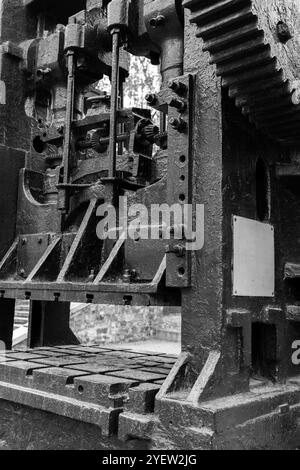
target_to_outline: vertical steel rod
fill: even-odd
[[[63,184],[69,184],[70,162],[71,141],[72,129],[72,125],[74,114],[74,105],[75,83],[75,53],[73,50],[69,50],[67,53],[68,80],[67,87],[67,99],[66,112],[65,133],[63,153]],[[64,192],[63,197],[61,200],[60,209],[64,212],[68,210],[68,201],[67,190],[65,189],[62,191]]]
[[[109,165],[109,178],[115,178],[116,174],[116,167],[117,145],[117,131],[118,127],[117,120],[118,103],[119,79],[119,51],[120,29],[113,29],[111,34],[112,34],[113,47],[112,56],[112,71],[111,82],[112,86],[111,95],[111,101],[110,124],[110,137],[109,154],[110,158]]]
[[[69,162],[71,142],[71,130],[73,118],[74,101],[75,85],[74,55],[75,55],[74,51],[70,50],[67,54],[68,66],[68,74],[67,97],[66,120],[65,136],[64,149],[63,159],[64,167],[64,182],[66,185],[69,181]]]

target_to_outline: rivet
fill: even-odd
[[[153,29],[154,28],[160,27],[164,25],[166,21],[166,18],[162,15],[158,15],[157,17],[153,17],[150,21],[150,25]]]

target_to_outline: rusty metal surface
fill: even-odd
[[[299,85],[295,54],[299,47],[299,38],[295,30],[294,21],[299,15],[299,4],[297,0],[291,1],[287,7],[284,1],[278,0],[263,2],[259,0],[218,2],[214,1],[208,5],[200,0],[184,0],[183,5],[191,11],[191,22],[197,25],[196,35],[204,40],[204,50],[209,52],[211,56],[211,63],[216,65],[216,71],[218,76],[222,77],[222,85],[229,89],[229,95],[235,99],[236,104],[242,111],[260,129],[275,140],[287,145],[299,144],[298,124],[299,120]],[[285,39],[281,37],[278,29],[284,25],[288,33]]]
[[[43,448],[55,449],[61,447],[58,434],[49,441],[52,418],[63,427],[66,420],[78,425],[63,439],[63,448],[74,447],[78,426],[93,425],[93,429],[84,428],[85,435],[96,435],[100,429],[97,446],[93,443],[93,449],[103,446],[122,448],[134,440],[140,448],[161,449],[166,445],[170,449],[223,449],[253,446],[257,448],[292,448],[295,444],[295,437],[290,429],[281,441],[277,434],[272,442],[255,435],[251,429],[258,420],[269,431],[277,420],[280,427],[286,419],[293,427],[299,411],[300,392],[296,380],[292,380],[285,386],[267,384],[254,388],[251,392],[220,399],[205,401],[198,404],[176,397],[176,391],[170,401],[160,391],[162,380],[171,385],[172,373],[166,381],[169,369],[175,363],[176,357],[161,354],[137,353],[127,350],[120,350],[115,347],[80,346],[66,345],[55,348],[44,347],[27,351],[1,352],[0,357],[0,407],[4,406],[2,416],[18,407],[18,417],[25,417],[27,410],[35,417],[35,427],[43,423],[44,431],[40,433],[39,444]],[[19,433],[13,437],[7,428],[5,435],[7,445],[23,448]],[[33,427],[30,442],[31,448],[39,448],[35,440]],[[143,369],[147,364],[151,366],[151,372]],[[15,418],[12,429],[16,427],[18,418]],[[32,425],[30,420],[26,418],[30,430]],[[3,429],[9,421],[6,418]],[[24,435],[24,446],[27,441]],[[47,432],[48,440],[44,437]]]
[[[276,446],[288,448],[298,435],[299,381],[299,365],[290,362],[290,344],[299,338],[299,233],[300,227],[299,190],[299,38],[298,29],[299,2],[279,0],[184,0],[133,1],[129,10],[127,0],[57,2],[11,0],[3,3],[0,16],[0,155],[2,159],[0,220],[2,225],[0,243],[0,339],[11,349],[15,298],[31,300],[29,343],[34,350],[0,355],[0,400],[13,403],[11,409],[30,407],[103,428],[104,436],[114,435],[127,442],[135,438],[154,447],[162,436],[169,447],[186,445],[192,448],[223,448],[237,441],[236,447],[260,447]],[[165,355],[132,353],[111,347],[81,346],[68,326],[71,302],[136,305],[174,305],[182,307],[182,354],[178,360]],[[192,203],[203,206],[205,211],[204,242],[202,249],[186,253],[185,238],[167,243],[160,234],[159,240],[102,241],[97,235],[99,205],[109,202],[119,211],[118,196],[128,196],[129,204],[144,204],[148,209],[154,204]],[[239,294],[240,276],[232,270],[235,254],[232,215],[274,227],[275,244],[274,295],[265,299],[249,288],[249,278],[243,296],[234,295],[233,284]],[[149,109],[123,108],[123,86],[129,70],[129,53],[150,58],[153,64],[161,63],[161,90],[144,97]],[[112,78],[112,96],[97,87],[104,74]],[[150,111],[160,112],[160,126],[155,126]],[[260,384],[253,395],[252,382],[258,375]]]
[[[17,184],[17,168],[10,168],[15,179],[12,189],[18,196],[17,208],[10,208],[17,216],[13,234],[6,238],[0,265],[1,296],[6,299],[25,298],[31,300],[34,309],[43,310],[38,302],[69,302],[74,301],[139,305],[179,304],[180,290],[190,284],[188,255],[182,260],[168,250],[167,257],[167,281],[165,277],[166,246],[163,238],[154,243],[140,243],[138,248],[129,240],[119,252],[114,253],[110,245],[105,244],[96,236],[98,206],[104,202],[112,202],[117,208],[117,197],[129,194],[134,203],[147,196],[148,201],[155,199],[160,203],[172,201],[174,176],[179,179],[180,193],[173,196],[177,199],[188,194],[190,165],[188,158],[192,133],[190,122],[192,111],[192,76],[182,77],[183,84],[167,83],[182,74],[183,62],[183,10],[172,0],[163,3],[157,0],[148,4],[135,2],[134,12],[140,20],[133,34],[127,1],[98,2],[88,1],[62,7],[53,15],[53,4],[36,1],[23,4],[16,0],[4,9],[1,20],[6,21],[18,9],[19,34],[14,37],[10,27],[3,31],[1,58],[5,66],[1,78],[6,86],[2,97],[8,100],[3,119],[5,132],[9,137],[5,145],[24,149],[27,157]],[[161,129],[152,122],[150,109],[123,109],[122,87],[128,72],[129,53],[121,46],[126,42],[128,50],[136,53],[138,49],[155,64],[161,55],[163,80],[160,111],[165,117],[186,119],[183,130],[170,125],[168,130],[163,124]],[[164,179],[165,173],[154,157],[154,142],[166,149],[169,134],[170,152],[186,154],[186,162],[181,164],[178,175],[169,160],[169,183]],[[95,86],[104,75],[110,75],[112,83],[112,97]],[[13,101],[9,75],[20,69],[15,79],[25,76],[27,80],[17,84],[18,94]],[[15,123],[9,112],[17,104],[23,108]],[[148,266],[144,266],[142,253],[152,259]],[[127,283],[125,273],[129,271],[136,274]],[[154,22],[159,9],[162,21]],[[38,328],[37,323],[31,322],[30,329]],[[117,40],[112,41],[108,29]],[[166,168],[167,155],[163,159]]]
[[[100,426],[104,435],[109,435],[113,432],[115,419],[123,410],[126,403],[126,410],[139,410],[143,413],[154,411],[154,403],[155,395],[159,390],[161,381],[165,379],[177,358],[163,354],[155,355],[144,353],[132,353],[126,350],[119,350],[94,346],[77,346],[68,345],[57,348],[51,348],[43,347],[25,351],[0,352],[0,395],[2,399],[5,387],[12,392],[11,400],[38,409],[80,420]]]

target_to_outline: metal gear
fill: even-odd
[[[91,145],[92,149],[98,153],[105,153],[108,148],[108,144],[107,142],[103,143],[101,141],[102,138],[106,136],[106,134],[105,130],[100,129],[92,133],[91,140]]]
[[[155,136],[159,133],[159,127],[154,125],[155,124],[149,124],[142,129],[142,134],[148,142],[153,143],[154,143]]]
[[[183,6],[191,11],[190,21],[197,24],[196,36],[202,38],[204,42],[204,51],[208,51],[211,56],[211,63],[216,65],[216,74],[222,78],[222,86],[229,88],[229,96],[235,99],[236,104],[249,119],[263,132],[273,139],[287,145],[299,145],[300,141],[299,127],[300,123],[300,66],[296,55],[300,49],[300,36],[294,33],[293,27],[296,18],[300,17],[300,0],[270,0],[266,1],[258,0],[184,0]]]

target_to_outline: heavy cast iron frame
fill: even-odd
[[[98,275],[90,284],[65,280],[95,212],[98,200],[92,197],[76,234],[70,234],[70,249],[53,283],[34,282],[34,278],[52,253],[63,240],[58,230],[46,229],[39,245],[47,244],[43,253],[33,265],[25,280],[0,280],[0,339],[11,349],[15,298],[31,300],[29,347],[34,348],[78,343],[69,328],[69,301],[122,304],[130,298],[131,305],[148,305],[153,300],[162,305],[161,287],[181,290],[182,326],[182,353],[159,390],[152,394],[152,405],[146,412],[131,402],[125,410],[118,407],[119,422],[106,433],[128,442],[134,438],[147,447],[159,448],[159,436],[163,433],[170,448],[293,448],[299,442],[299,381],[295,378],[299,373],[299,367],[291,364],[291,345],[300,333],[300,315],[296,294],[299,275],[297,268],[296,230],[292,230],[288,214],[295,220],[298,214],[297,192],[288,178],[291,174],[290,158],[293,151],[280,146],[264,136],[238,112],[222,87],[208,56],[195,41],[194,29],[189,23],[187,14],[184,31],[184,69],[171,76],[187,87],[187,106],[181,117],[187,125],[185,133],[169,125],[168,167],[166,201],[172,204],[183,191],[188,202],[205,205],[205,245],[201,251],[188,254],[182,260],[168,247],[167,253],[159,254],[157,268],[152,280],[141,285],[101,283],[110,265],[124,245],[122,239],[114,248]],[[275,227],[276,289],[272,298],[236,297],[232,291],[233,215],[257,220],[257,182],[255,175],[258,158],[263,160],[268,171],[271,209],[265,221]],[[1,246],[7,253],[1,262],[0,271],[8,273],[16,251],[30,242],[27,232],[21,232],[20,240],[15,241],[17,218],[10,215],[17,213],[18,172],[22,169],[29,148],[26,133],[30,134],[24,116],[16,120],[16,109],[9,105],[16,90],[22,90],[23,83],[19,73],[17,51],[9,47],[1,56],[1,82],[6,88],[6,102],[0,110],[6,132],[2,134],[1,153],[1,188],[11,188],[3,194]],[[164,83],[152,106],[161,111],[176,93]],[[6,374],[7,387],[0,387],[0,396],[8,401],[8,392],[13,388],[11,375]],[[15,31],[3,31],[2,42],[15,40]],[[146,390],[131,389],[132,396],[146,400]],[[253,392],[253,378],[257,373],[264,382]],[[168,118],[178,119],[178,111],[168,104]],[[26,406],[27,386],[25,380],[20,403]],[[10,23],[10,9],[4,10],[2,22]],[[180,187],[175,181],[185,171],[185,183]],[[24,41],[22,34],[26,25],[20,23],[19,40]],[[277,168],[277,164],[286,164],[284,176]],[[74,419],[71,404],[66,417]],[[180,267],[184,267],[184,275],[177,275]],[[21,127],[20,140],[16,143],[16,136]],[[91,423],[90,418],[82,418],[82,422]],[[24,370],[24,365],[14,367]],[[267,437],[272,434],[273,442]],[[177,159],[186,156],[185,161]]]

